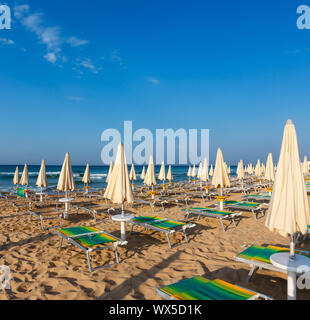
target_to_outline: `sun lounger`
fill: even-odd
[[[266,269],[283,273],[288,273],[283,269],[281,269],[273,265],[270,261],[270,256],[275,253],[284,252],[289,252],[290,249],[281,247],[275,246],[270,245],[266,247],[258,246],[253,246],[249,247],[236,256],[235,259],[236,261],[245,263],[250,265],[251,269],[247,277],[246,281],[249,282],[253,275],[257,270]],[[300,250],[296,250],[296,254],[297,253],[304,255],[310,258],[310,252]]]
[[[257,220],[259,219],[259,214],[261,214],[261,218],[265,215],[264,211],[262,208],[262,204],[260,203],[249,202],[243,201],[224,201],[223,203],[224,207],[232,209],[240,210],[244,211],[248,211],[252,212],[253,215],[256,221]]]
[[[33,217],[39,219],[41,222],[41,227],[42,231],[62,227],[62,213],[56,210],[56,212],[54,211],[43,211],[29,210],[28,212],[30,215],[31,222]],[[47,227],[44,225],[44,221],[54,220],[58,219],[59,221],[59,225],[51,227]]]
[[[235,212],[223,211],[210,208],[202,207],[192,207],[194,208],[182,209],[184,210],[181,210],[186,212],[186,221],[188,221],[188,219],[191,214],[196,215],[198,215],[198,219],[202,216],[210,217],[211,218],[215,218],[219,220],[223,230],[225,232],[228,228],[230,224],[233,223],[233,224],[236,229],[236,224],[235,219],[236,217],[240,217],[242,214],[242,212]],[[227,220],[231,223],[225,227],[223,220]]]
[[[252,201],[250,200],[256,201],[269,202],[271,198],[271,196],[262,194],[255,194],[253,195],[245,195],[243,198],[247,201]]]
[[[130,235],[133,231],[133,228],[136,226],[164,233],[167,239],[169,247],[172,248],[169,236],[170,235],[176,232],[183,232],[186,243],[188,243],[188,239],[186,233],[186,229],[191,228],[195,226],[195,224],[191,224],[167,219],[154,216],[140,216],[132,219],[128,222],[131,226]]]
[[[83,250],[86,254],[89,272],[91,272],[114,265],[115,264],[119,264],[119,260],[117,250],[117,245],[126,245],[128,241],[124,241],[102,230],[93,227],[77,226],[79,227],[64,228],[55,230],[55,232],[60,238],[60,248],[62,245],[63,239],[67,241]],[[97,251],[114,247],[116,263],[108,265],[98,266],[100,267],[93,268],[91,264],[90,253]]]
[[[191,278],[179,281],[179,282],[163,287],[157,289],[157,294],[161,297],[166,300],[272,300],[272,298],[254,291],[247,289],[237,285],[234,285],[220,279],[210,280],[204,277],[198,276]]]
[[[100,222],[104,220],[97,221],[97,215],[102,213],[107,214],[111,219],[111,213],[114,213],[115,211],[116,210],[112,207],[106,205],[100,204],[95,204],[91,203],[89,204],[85,204],[73,205],[73,209],[74,207],[77,211],[77,213],[80,211],[85,211],[90,214],[93,215],[95,222]]]

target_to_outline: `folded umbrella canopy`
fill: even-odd
[[[19,183],[19,169],[17,165],[13,179],[13,183],[14,185],[18,185]]]
[[[148,186],[152,186],[152,198],[154,198],[154,185],[158,184],[156,182],[156,180],[155,171],[153,159],[153,156],[150,156],[149,162],[147,170],[144,181],[144,184]]]
[[[20,184],[24,186],[28,186],[29,185],[29,181],[28,168],[27,164],[25,164],[22,176],[20,182]]]
[[[160,170],[158,177],[159,180],[164,182],[166,180],[165,171],[165,166],[164,162],[162,162]]]
[[[171,184],[172,179],[173,181],[172,169],[170,164],[169,167],[166,178],[167,178],[167,179]]]
[[[255,168],[255,174],[258,178],[261,174],[261,169],[260,160],[258,160]]]
[[[305,154],[304,159],[304,161],[302,165],[302,170],[304,175],[307,175],[309,171],[308,168],[308,164],[307,157]]]
[[[298,145],[295,127],[292,121],[288,120],[285,126],[280,154],[271,199],[265,224],[271,232],[278,233],[285,237],[290,235],[290,259],[293,260],[295,253],[295,236],[296,232],[307,235],[308,225],[310,225],[309,207],[303,173],[301,169]],[[292,288],[290,285],[294,280],[294,276],[288,271],[288,290],[289,296],[292,300],[296,294],[296,282],[294,287],[295,293],[291,292]]]
[[[206,182],[207,182],[209,178],[208,171],[208,162],[206,158],[204,160],[204,164],[202,169],[200,177],[201,181]]]
[[[212,163],[211,165],[209,173],[209,176],[213,176],[214,172]]]
[[[274,181],[274,169],[272,157],[272,153],[269,153],[267,158],[266,167],[264,178],[265,180]]]
[[[222,188],[224,187],[228,187],[230,186],[230,182],[228,176],[224,163],[223,156],[222,152],[220,148],[218,148],[217,154],[215,167],[212,181],[212,185],[216,187],[216,188],[220,188],[220,193],[222,197]]]
[[[105,192],[104,197],[108,199],[113,203],[118,204],[122,204],[122,215],[124,215],[124,211],[123,206],[125,201],[130,205],[134,200],[133,192],[131,187],[126,158],[123,145],[119,144],[115,162],[111,176],[109,180],[109,183],[107,187]]]
[[[36,184],[40,189],[41,187],[40,200],[41,205],[43,201],[43,188],[47,188],[47,182],[46,171],[45,160],[42,160],[40,169],[36,183]]]
[[[136,180],[136,176],[134,164],[132,163],[131,169],[130,172],[129,178],[132,184],[133,190],[135,185],[134,182]]]
[[[91,182],[90,177],[90,169],[89,164],[87,164],[84,174],[83,179],[82,177],[82,182],[87,185],[88,184]]]
[[[65,209],[64,218],[68,218],[69,203],[68,200],[68,192],[70,191],[74,191],[75,189],[75,184],[72,169],[70,157],[69,153],[66,153],[66,155],[64,161],[59,178],[57,188],[58,192],[59,191],[65,192]]]
[[[144,180],[145,178],[146,172],[145,171],[145,167],[144,165],[140,176],[141,180]]]
[[[113,162],[111,161],[110,163],[109,170],[107,175],[106,182],[109,183],[109,180],[113,170]]]

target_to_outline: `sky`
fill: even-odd
[[[224,0],[218,1],[138,0],[46,1],[36,0],[16,1],[0,0],[0,4],[6,4],[11,8],[12,20],[11,29],[0,30],[0,96],[1,100],[0,151],[0,164],[40,164],[42,158],[49,164],[61,164],[67,151],[71,154],[72,164],[101,165],[101,151],[104,146],[100,136],[105,129],[114,128],[122,132],[124,121],[133,121],[133,129],[210,129],[210,163],[215,161],[217,147],[222,149],[225,161],[234,165],[241,159],[245,162],[266,161],[269,151],[278,159],[285,122],[290,118],[295,122],[301,158],[306,154],[310,159],[309,107],[310,61],[310,30],[299,30],[296,25],[298,5],[310,5],[310,1],[266,1]]]

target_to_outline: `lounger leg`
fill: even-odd
[[[90,258],[89,251],[86,251],[87,262],[88,264],[90,274],[92,271],[91,263]]]
[[[130,230],[129,235],[131,235],[133,231],[134,225],[132,223]]]
[[[232,221],[235,228],[236,228],[236,224],[234,218],[232,218]]]
[[[184,237],[187,244],[188,242],[188,238],[185,230],[183,231],[184,233]]]
[[[169,236],[167,233],[166,236],[168,243],[169,247],[172,248],[170,241]]]
[[[220,222],[222,227],[223,231],[226,232],[226,230],[223,222],[222,219],[219,219]]]
[[[246,283],[248,283],[251,279],[256,271],[257,271],[258,267],[253,265],[251,268],[251,269],[246,279]]]
[[[116,245],[115,247],[115,251],[116,263],[119,264],[119,259]]]

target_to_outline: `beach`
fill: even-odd
[[[203,217],[198,220],[190,220],[197,225],[188,230],[189,243],[170,249],[165,236],[161,233],[139,228],[129,235],[127,226],[127,245],[118,247],[120,264],[90,273],[88,270],[85,253],[78,248],[65,242],[63,248],[59,249],[59,237],[51,230],[42,232],[39,220],[30,221],[30,216],[22,212],[17,212],[2,199],[0,209],[0,264],[9,266],[11,274],[11,289],[0,290],[0,300],[19,300],[52,300],[56,299],[91,300],[97,299],[114,300],[148,300],[161,299],[156,293],[156,288],[198,275],[213,279],[218,278],[259,292],[276,299],[286,300],[287,296],[287,278],[285,274],[264,269],[257,272],[249,283],[244,282],[251,267],[246,264],[234,261],[234,257],[250,245],[270,245],[289,246],[289,239],[270,232],[265,226],[266,217],[255,220],[251,212],[244,212],[237,228],[230,227],[225,233],[216,219]],[[184,214],[178,206],[172,206],[154,214],[149,206],[134,209],[129,206],[125,206],[126,211],[136,216],[147,215],[155,215],[176,220],[184,220]],[[63,228],[80,225],[87,226],[94,225],[94,220],[91,215],[83,213],[71,213],[69,220],[63,220]],[[92,258],[95,266],[114,261],[113,249],[92,253]],[[118,223],[108,218],[95,226],[119,237],[120,228]],[[297,299],[310,299],[310,292],[306,290],[297,290]],[[212,205],[215,201],[204,201],[198,200],[190,205],[198,206]],[[177,233],[170,238],[173,243],[184,241],[182,233]],[[310,241],[304,241],[299,248],[310,250]],[[233,193],[229,199],[241,199],[241,194]],[[74,199],[79,202],[84,199]]]

